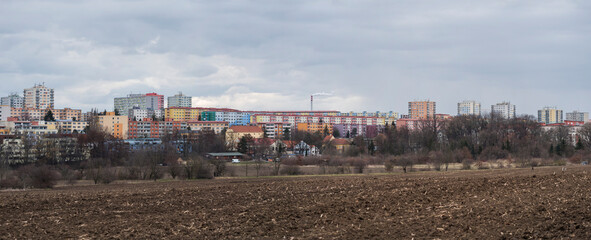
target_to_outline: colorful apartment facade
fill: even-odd
[[[563,123],[563,111],[554,107],[544,107],[543,109],[539,110],[538,111],[538,122],[541,123],[548,124]]]
[[[144,138],[159,138],[163,137],[168,134],[172,134],[186,130],[188,126],[186,122],[174,121],[155,121],[149,118],[142,121],[129,121],[128,131],[129,139]]]
[[[385,125],[386,122],[384,118],[376,117],[345,116],[319,116],[297,115],[251,115],[251,119],[250,122],[255,124],[262,123],[290,123],[294,125],[298,123],[319,123],[342,124],[367,125]]]
[[[166,108],[165,111],[165,117],[166,121],[185,121],[183,122],[192,121],[196,121],[200,120],[200,116],[201,110],[200,108],[175,107],[174,107],[170,108]]]
[[[431,119],[435,117],[436,109],[436,102],[427,100],[425,101],[417,101],[409,102],[408,106],[408,112],[409,118],[414,119]]]
[[[112,136],[119,139],[127,139],[128,137],[129,124],[129,120],[127,116],[115,115],[115,112],[108,112],[104,115],[98,115],[98,124]]]

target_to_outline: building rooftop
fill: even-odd
[[[228,129],[230,129],[234,132],[239,133],[263,133],[263,131],[260,127],[256,126],[233,126]]]

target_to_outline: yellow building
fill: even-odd
[[[548,124],[563,123],[563,111],[558,109],[555,107],[546,107],[541,110],[538,110],[538,122]]]
[[[231,126],[226,132],[226,140],[227,144],[235,148],[237,144],[243,136],[249,135],[253,138],[262,138],[264,137],[264,133],[261,127],[255,126]]]
[[[107,112],[106,115],[98,115],[98,121],[99,125],[115,138],[123,139],[127,139],[128,135],[128,124],[129,120],[127,116],[116,116],[114,112]]]
[[[78,121],[58,121],[57,124],[57,129],[60,131],[64,133],[72,133],[76,132],[78,133],[83,132],[88,125],[89,125],[88,122]]]
[[[174,107],[170,108],[166,108],[165,111],[165,119],[168,121],[195,121],[199,120],[200,112],[201,114],[201,109],[197,108],[177,107]]]

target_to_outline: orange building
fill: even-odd
[[[325,129],[328,129],[329,135],[332,135],[333,131],[333,124],[329,123],[315,123],[311,122],[309,123],[297,123],[297,130],[300,131],[315,132],[319,132],[323,133]]]
[[[127,116],[116,116],[114,112],[107,112],[106,115],[98,115],[98,121],[99,125],[105,129],[111,135],[116,138],[123,139],[128,139],[128,124],[129,120]]]
[[[435,117],[436,109],[436,103],[432,101],[417,101],[409,102],[409,106],[408,111],[410,120],[411,119],[432,119]]]

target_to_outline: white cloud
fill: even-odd
[[[579,1],[381,1],[317,1],[309,0],[290,2],[233,1],[229,2],[176,0],[172,1],[105,1],[71,3],[62,1],[12,1],[1,8],[0,13],[7,21],[0,22],[0,96],[43,82],[56,89],[56,106],[112,108],[112,98],[134,92],[156,92],[169,95],[180,91],[194,96],[201,105],[255,109],[309,109],[309,94],[321,91],[335,91],[334,97],[317,98],[316,109],[385,111],[390,110],[405,112],[408,101],[418,98],[436,99],[441,112],[454,113],[457,101],[470,98],[481,101],[484,106],[503,100],[513,100],[521,111],[534,114],[537,105],[556,105],[590,111],[591,105],[583,97],[591,87],[589,64],[590,44],[591,4]]]

